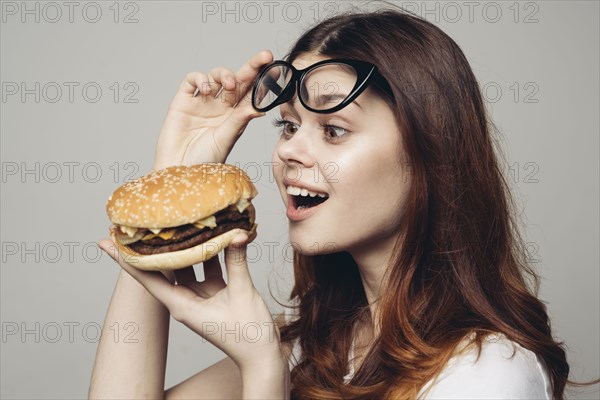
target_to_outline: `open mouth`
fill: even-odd
[[[297,187],[289,186],[285,189],[290,196],[292,204],[295,209],[302,209],[311,208],[323,203],[329,198],[329,194],[309,191],[306,189],[302,189]]]

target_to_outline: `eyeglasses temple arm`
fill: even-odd
[[[282,89],[275,79],[267,75],[264,79],[265,80],[264,82],[267,87],[274,93],[278,96],[282,93]]]

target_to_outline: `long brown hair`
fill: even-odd
[[[333,58],[349,58],[374,62],[391,87],[394,98],[384,97],[394,112],[409,162],[405,172],[412,175],[410,193],[405,205],[403,221],[382,288],[377,322],[381,329],[364,361],[347,386],[341,378],[348,372],[348,356],[355,324],[373,324],[357,265],[348,252],[311,256],[294,253],[294,285],[289,300],[298,304],[298,319],[280,328],[282,342],[299,340],[304,360],[292,370],[292,398],[351,399],[416,398],[425,383],[439,374],[464,338],[473,334],[471,344],[480,349],[486,334],[498,332],[538,355],[547,365],[555,399],[562,399],[568,377],[569,369],[562,343],[553,339],[546,307],[538,298],[539,278],[528,262],[513,199],[497,155],[502,152],[492,135],[496,130],[488,119],[479,86],[464,54],[455,42],[433,24],[401,10],[382,9],[374,12],[344,13],[321,22],[303,34],[285,58],[291,63],[302,54],[311,53]]]

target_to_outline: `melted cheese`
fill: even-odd
[[[194,226],[195,226],[200,229],[202,229],[206,227],[214,228],[217,226],[216,221],[216,219],[214,215],[202,219],[195,222],[194,221]]]
[[[171,239],[174,235],[176,231],[176,228],[168,228],[164,230],[157,233],[150,233],[146,235],[141,239],[144,240],[148,240],[157,237],[159,237],[165,240]]]
[[[130,238],[135,236],[136,232],[137,232],[137,228],[130,227],[121,225],[120,227],[119,227],[121,231],[129,236]]]
[[[250,204],[250,202],[246,199],[242,198],[235,205],[239,212],[242,213]]]
[[[141,239],[144,235],[144,230],[137,230],[137,231],[134,236],[130,236],[122,231],[123,230],[116,230],[115,233],[117,241],[124,245],[127,245],[135,242]],[[133,229],[137,229],[135,228],[130,228]]]

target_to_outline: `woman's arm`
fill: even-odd
[[[165,392],[165,399],[226,399],[241,399],[243,394],[242,391],[242,379],[239,367],[233,361],[229,356],[201,371],[184,381],[172,387]]]
[[[224,380],[236,380],[241,383],[242,399],[287,399],[290,391],[287,347],[281,345],[276,324],[260,295],[253,286],[246,261],[247,234],[235,238],[231,245],[225,249],[225,261],[228,277],[228,285],[223,281],[219,259],[215,257],[203,263],[207,280],[197,283],[193,269],[177,276],[177,284],[173,285],[174,280],[157,272],[141,271],[125,262],[110,240],[102,241],[99,246],[116,260],[124,270],[165,306],[170,314],[178,321],[183,323],[228,354],[240,371],[228,365],[208,368],[191,381],[195,385],[189,387],[190,396],[195,398],[210,390],[221,395],[239,395],[239,388],[228,386]],[[161,326],[154,324],[147,312],[144,316],[140,311],[148,311],[127,296],[128,288],[118,284],[112,299],[105,325],[106,327],[124,317],[136,318],[141,330],[146,329],[139,339],[135,350],[120,351],[126,343],[113,343],[106,333],[101,339],[93,374],[89,397],[163,398],[163,391],[168,321]],[[228,340],[204,329],[203,321],[214,321],[219,327],[244,326],[251,323],[261,328],[256,340]],[[154,329],[158,329],[159,337],[152,337]],[[217,372],[222,377],[206,377]]]
[[[275,399],[280,400],[289,399],[289,382],[287,377],[279,373],[268,374],[263,371],[257,371],[257,377],[246,376],[244,383],[240,370],[230,357],[227,357],[166,391],[165,396],[166,400],[183,399],[209,400],[224,399]],[[280,393],[284,393],[283,397]]]
[[[166,308],[159,302],[139,283],[124,271],[120,271],[105,320],[95,360],[89,391],[88,398],[163,398],[164,386],[169,320],[169,314]],[[116,322],[120,328],[130,323],[136,333],[127,339],[121,335],[115,336],[111,328]]]
[[[165,305],[174,319],[184,324],[227,354],[239,368],[242,386],[242,399],[284,399],[289,397],[289,368],[286,349],[282,346],[277,325],[266,304],[254,286],[248,268],[246,255],[249,235],[241,234],[234,238],[231,244],[223,250],[228,280],[225,285],[218,256],[203,262],[205,281],[197,282],[193,269],[188,270],[186,276],[179,274],[175,285],[157,271],[142,271],[125,262],[120,256],[114,258],[123,269],[144,286],[151,294]],[[243,335],[227,336],[222,333],[250,325],[257,329],[257,334],[250,339]],[[210,328],[205,325],[207,321],[211,322]]]
[[[255,390],[263,390],[268,386],[258,379],[251,380],[246,386],[247,392],[243,393],[242,376],[239,368],[229,356],[165,391],[164,386],[169,318],[168,310],[159,302],[140,284],[124,271],[120,272],[105,320],[93,370],[89,394],[89,399],[108,398],[162,398],[171,399],[241,399],[244,395],[259,398],[251,393]],[[120,334],[116,341],[111,328],[116,321],[121,328],[126,323],[133,323],[137,331],[127,342]],[[283,342],[282,347],[287,362],[291,353],[291,345]],[[279,327],[283,322],[283,314],[274,319]],[[282,378],[288,386],[284,391],[289,394],[289,382]],[[263,374],[262,379],[270,379]]]
[[[165,399],[240,399],[244,396],[242,384],[242,376],[239,368],[229,356],[194,375],[186,380],[172,387],[165,392]],[[283,352],[288,366],[292,350],[289,341],[281,344]],[[284,323],[284,316],[282,314],[273,319],[279,327]],[[284,391],[288,395],[290,390],[289,383],[286,379],[285,383],[288,387]],[[254,382],[257,385],[265,386],[258,380]],[[252,387],[247,387],[247,389],[252,389]],[[246,395],[251,395],[247,391]]]
[[[188,165],[204,162],[224,162],[250,120],[263,115],[253,109],[249,97],[252,84],[262,66],[272,61],[274,55],[269,51],[262,51],[251,57],[236,74],[224,68],[215,68],[208,75],[198,72],[188,73],[180,86],[169,108],[159,137],[153,169],[159,169],[174,165]],[[164,393],[164,381],[168,335],[169,311],[140,284],[128,274],[123,271],[120,275],[110,304],[96,356],[89,392],[90,398],[103,397],[132,398],[137,397],[162,398]],[[128,323],[138,331],[132,341],[115,340],[110,329],[116,322],[123,326]],[[109,249],[115,245],[109,239],[100,243],[102,249],[117,260],[117,251]]]

